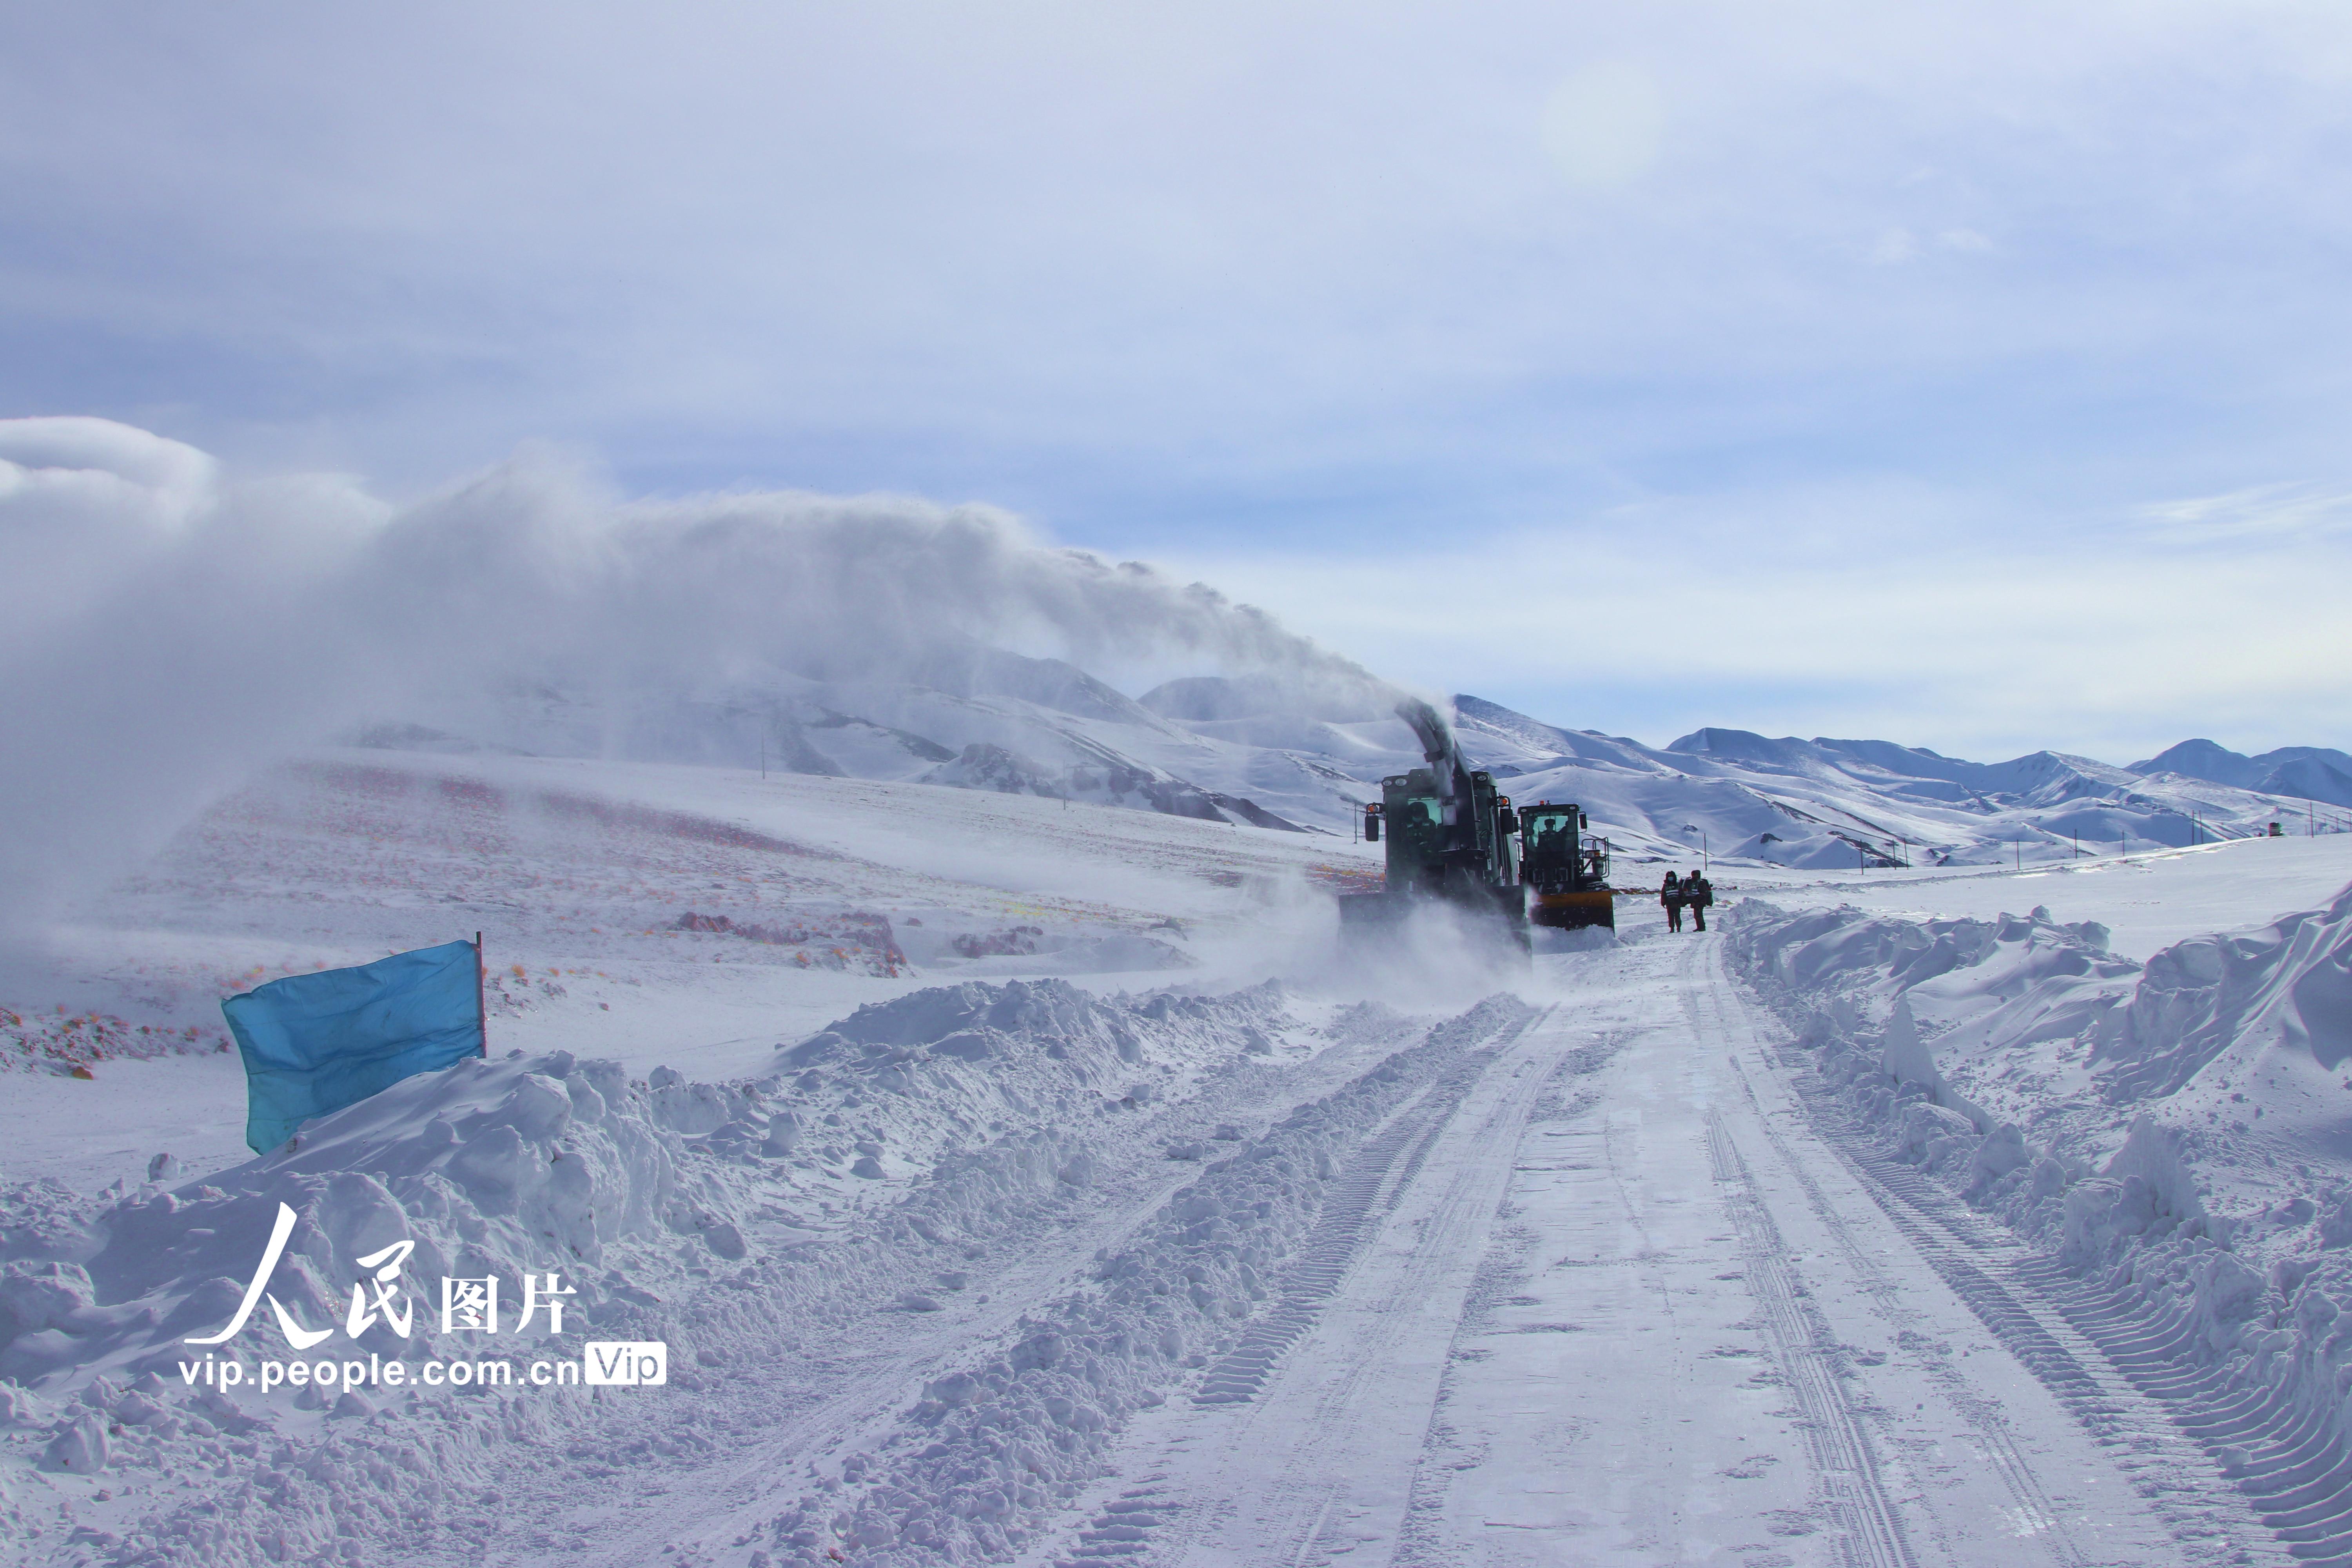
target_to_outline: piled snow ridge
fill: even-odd
[[[399,1239],[415,1243],[402,1279],[416,1315],[408,1338],[382,1320],[310,1352],[415,1360],[429,1355],[577,1355],[576,1344],[426,1332],[438,1305],[420,1279],[556,1273],[569,1288],[566,1335],[669,1342],[675,1384],[690,1390],[745,1344],[787,1347],[894,1303],[906,1310],[974,1247],[1083,1210],[1102,1151],[1118,1145],[1129,1165],[1150,1158],[1157,1104],[1216,1071],[1247,1070],[1287,1021],[1276,985],[1217,996],[1093,997],[1062,982],[947,987],[867,1007],[781,1056],[791,1073],[738,1084],[696,1084],[666,1068],[632,1082],[614,1063],[517,1055],[418,1077],[303,1130],[290,1146],[202,1181],[91,1204],[47,1183],[0,1196],[0,1499],[10,1465],[256,1475],[260,1488],[141,1519],[113,1553],[118,1562],[268,1562],[331,1549],[338,1539],[401,1539],[456,1509],[499,1443],[554,1441],[579,1424],[608,1420],[573,1390],[325,1400],[351,1416],[316,1439],[292,1435],[289,1398],[187,1384],[184,1338],[219,1331],[235,1312],[282,1202],[298,1219],[268,1288],[300,1328],[341,1330],[362,1258]],[[286,1357],[267,1308],[225,1352]],[[828,1235],[856,1192],[896,1198]],[[95,1412],[112,1446],[76,1443]]]
[[[1743,901],[1726,919],[1730,961],[1793,1029],[1823,1080],[1862,1124],[1885,1138],[1887,1152],[1947,1180],[1972,1202],[1999,1209],[2020,1228],[2082,1255],[2084,1236],[2105,1222],[2094,1200],[2112,1189],[2179,1223],[2209,1225],[2201,1187],[2186,1163],[2198,1143],[2170,1124],[2170,1109],[2135,1091],[2152,1052],[2144,1025],[2134,1025],[2178,967],[2169,950],[2145,968],[2105,952],[2105,931],[2095,922],[2062,926],[2042,909],[1990,921],[1870,916],[1850,907],[1793,915],[1757,900]],[[2069,1191],[2102,1164],[2105,1173],[2081,1195]]]
[[[2115,1053],[2117,1094],[2136,1097],[2172,1094],[2188,1084],[2225,1052],[2257,1039],[2307,1056],[2323,1070],[2332,1070],[2352,1054],[2352,887],[2325,909],[2291,913],[2250,936],[2191,938],[2155,955],[2127,1013]]]
[[[2352,888],[2322,909],[2290,913],[2252,936],[2194,938],[2156,953],[2139,973],[2104,955],[2096,927],[2056,927],[2043,912],[1988,922],[1888,921],[1845,910],[1795,916],[1750,901],[1733,912],[1730,953],[1755,988],[1796,1027],[1822,1076],[1894,1157],[1916,1163],[2042,1246],[2097,1292],[2104,1311],[2137,1320],[2139,1339],[2199,1369],[2202,1387],[2254,1392],[2326,1439],[2330,1455],[2352,1455],[2352,1175],[2343,1148],[2345,1063],[2352,1058]],[[1968,1101],[2000,1102],[1997,1118]]]
[[[1298,1108],[1259,1140],[1209,1165],[1115,1252],[1098,1253],[1093,1280],[1024,1320],[998,1356],[932,1381],[893,1436],[818,1480],[809,1494],[769,1521],[764,1533],[785,1562],[816,1567],[856,1549],[860,1562],[885,1565],[1004,1559],[1034,1542],[1057,1509],[1097,1474],[1118,1431],[1231,1345],[1283,1288],[1286,1267],[1318,1219],[1329,1183],[1370,1136],[1435,1079],[1517,1031],[1534,1014],[1515,997],[1492,997],[1324,1099]]]
[[[614,1244],[684,1226],[726,1202],[705,1177],[680,1172],[681,1140],[667,1125],[662,1102],[609,1062],[580,1063],[562,1051],[530,1059],[473,1060],[404,1082],[308,1128],[286,1148],[174,1192],[151,1186],[100,1213],[65,1257],[16,1257],[0,1279],[0,1376],[34,1387],[170,1370],[186,1336],[212,1332],[230,1321],[260,1259],[281,1203],[299,1216],[270,1289],[301,1326],[318,1330],[343,1320],[350,1284],[369,1273],[356,1260],[404,1238],[415,1243],[406,1268],[417,1279],[559,1270],[581,1290],[574,1311],[593,1324],[621,1281],[603,1266]],[[417,1358],[425,1343],[378,1321],[355,1338],[362,1353]],[[749,1106],[740,1089],[717,1090],[720,1102]]]
[[[169,1368],[181,1338],[226,1322],[262,1254],[280,1202],[299,1216],[272,1288],[299,1322],[312,1329],[340,1321],[361,1258],[403,1237],[415,1242],[408,1272],[420,1279],[560,1271],[582,1291],[572,1311],[593,1326],[631,1280],[675,1283],[676,1263],[623,1255],[666,1237],[699,1239],[709,1260],[740,1260],[746,1215],[769,1197],[892,1176],[940,1175],[1030,1134],[1057,1143],[1108,1110],[1149,1101],[1205,1062],[1263,1051],[1282,1003],[1273,985],[1216,998],[1098,999],[1060,981],[937,988],[865,1008],[779,1056],[792,1075],[727,1086],[689,1082],[666,1068],[633,1083],[613,1061],[577,1061],[569,1052],[461,1064],[415,1078],[305,1128],[289,1146],[173,1192],[152,1184],[92,1215],[82,1234],[65,1241],[47,1232],[0,1254],[0,1376],[31,1387]],[[379,1321],[357,1338],[362,1351],[415,1356],[419,1345]]]
[[[1851,907],[1792,914],[1756,900],[1744,900],[1725,921],[1731,962],[1798,1032],[1801,1044],[1822,1048],[1822,1069],[1842,1085],[1855,1085],[1869,1120],[1888,1120],[1906,1098],[1964,1110],[1972,1121],[2032,1115],[2055,1088],[2069,1097],[2092,1088],[2089,1058],[2116,1037],[2138,964],[2106,952],[2106,930],[2095,922],[2061,925],[2043,909],[1995,920],[1915,920],[1867,914]]]

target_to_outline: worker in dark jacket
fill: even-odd
[[[1685,900],[1692,910],[1696,931],[1703,932],[1706,929],[1704,911],[1712,905],[1713,896],[1711,882],[1695,869],[1683,883]]]
[[[1676,873],[1670,870],[1665,873],[1661,891],[1661,901],[1665,910],[1670,931],[1678,932],[1681,929],[1681,920],[1684,904],[1684,892]]]

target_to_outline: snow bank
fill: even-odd
[[[1841,910],[1795,917],[1752,901],[1731,912],[1733,961],[1797,1029],[1823,1079],[1893,1157],[1916,1163],[2045,1248],[2084,1284],[2081,1326],[2120,1352],[2126,1372],[2156,1377],[2162,1397],[2189,1401],[2180,1418],[2301,1542],[2335,1541],[2345,1473],[2352,1469],[2352,1119],[2338,1076],[2352,1048],[2352,889],[2323,909],[2291,913],[2249,937],[2198,937],[2157,952],[2141,973],[2105,956],[2096,929],[2055,926],[2042,910],[1994,922],[1895,921]],[[2004,1118],[1962,1115],[1933,1087],[1954,1072],[1982,1100],[2000,1094]],[[1914,1008],[1937,1024],[1934,1039],[1911,1021]]]
[[[2352,889],[2347,889],[2326,909],[2294,912],[2248,936],[2197,938],[2153,955],[2108,1055],[2118,1098],[2171,1095],[2230,1049],[2269,1040],[2308,1057],[2320,1069],[2334,1069],[2352,1054]]]
[[[2139,966],[2106,952],[2106,931],[2096,923],[2060,924],[2043,909],[1993,920],[1915,920],[1872,915],[1850,907],[1793,914],[1748,900],[1726,914],[1732,962],[1789,1017],[1806,1044],[1824,1047],[1843,1085],[1864,1076],[1859,1092],[1874,1101],[1868,1114],[1884,1118],[1909,1087],[1935,1104],[1958,1110],[1981,1130],[2033,1113],[2042,1088],[2088,1089],[2085,1055],[2111,1034]]]
[[[75,1258],[10,1260],[0,1293],[0,1375],[32,1387],[166,1370],[186,1352],[180,1341],[226,1325],[261,1258],[280,1203],[299,1216],[271,1289],[305,1327],[338,1324],[352,1284],[369,1274],[356,1260],[404,1237],[416,1243],[406,1269],[412,1279],[559,1269],[580,1286],[579,1316],[592,1324],[604,1298],[625,1283],[604,1268],[608,1248],[628,1238],[695,1228],[696,1198],[719,1199],[707,1182],[680,1176],[681,1142],[660,1099],[606,1062],[578,1063],[563,1052],[525,1059],[470,1062],[406,1081],[305,1130],[289,1147],[176,1192],[150,1187],[94,1215]],[[429,1344],[378,1322],[357,1337],[361,1351],[416,1358]],[[740,1090],[727,1089],[723,1101],[750,1110]]]
[[[429,1335],[438,1278],[557,1273],[570,1289],[565,1336],[668,1342],[675,1384],[691,1389],[748,1344],[770,1351],[887,1308],[918,1312],[960,1283],[972,1249],[1084,1207],[1108,1147],[1156,1156],[1147,1127],[1204,1077],[1257,1060],[1288,1023],[1276,986],[1216,996],[1096,997],[1051,981],[937,988],[864,1009],[779,1053],[778,1072],[753,1081],[709,1085],[660,1068],[642,1079],[562,1052],[476,1062],[418,1078],[304,1129],[289,1147],[199,1182],[84,1200],[50,1183],[0,1194],[0,1484],[50,1469],[254,1477],[252,1489],[205,1488],[213,1503],[125,1521],[119,1562],[242,1563],[309,1556],[344,1538],[402,1540],[418,1511],[457,1506],[497,1444],[552,1441],[588,1415],[580,1390],[298,1398],[187,1384],[184,1339],[225,1327],[260,1258],[280,1202],[297,1219],[269,1289],[302,1329],[339,1331],[313,1353],[416,1360],[424,1356],[575,1354],[542,1336]],[[407,1339],[381,1320],[347,1337],[349,1293],[376,1250],[402,1238],[415,1244],[401,1276],[418,1318]],[[247,1357],[291,1355],[265,1308],[230,1347]]]
[[[1259,1049],[1280,994],[1271,987],[1220,998],[1098,999],[1059,981],[938,988],[868,1007],[779,1054],[777,1075],[740,1084],[690,1083],[666,1068],[634,1082],[612,1061],[577,1061],[567,1052],[466,1063],[406,1081],[304,1130],[289,1145],[230,1171],[168,1191],[153,1184],[89,1216],[83,1236],[68,1243],[47,1233],[0,1254],[0,1376],[31,1387],[169,1368],[183,1337],[226,1323],[261,1255],[280,1202],[299,1216],[273,1289],[302,1324],[337,1322],[362,1258],[404,1237],[415,1242],[412,1278],[561,1271],[579,1283],[578,1317],[593,1326],[615,1291],[676,1280],[677,1265],[632,1255],[625,1243],[694,1237],[717,1259],[741,1258],[746,1215],[776,1192],[914,1175],[990,1140],[987,1128],[1083,1126],[1108,1107],[1150,1098],[1202,1061]],[[362,1351],[416,1356],[423,1349],[380,1322],[358,1338]]]

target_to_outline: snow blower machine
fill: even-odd
[[[1499,794],[1490,773],[1467,769],[1449,728],[1428,703],[1414,700],[1400,704],[1397,710],[1423,744],[1426,766],[1382,780],[1382,800],[1365,805],[1365,841],[1385,843],[1385,888],[1381,892],[1341,896],[1339,901],[1343,934],[1354,940],[1393,931],[1418,908],[1446,905],[1498,931],[1523,951],[1530,948],[1526,900],[1517,866],[1518,819],[1508,798]]]

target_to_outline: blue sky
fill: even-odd
[[[2352,742],[2345,435],[2352,353],[2352,13],[2336,5],[2016,5],[655,6],[17,6],[0,64],[0,415],[98,413],[205,447],[241,472],[350,470],[393,499],[426,492],[536,441],[587,453],[634,494],[770,486],[995,501],[1061,541],[1194,572],[1391,675],[1657,742],[1702,723],[1896,740],[1981,757],[2052,745],[2126,762],[2193,732],[2243,748]]]

